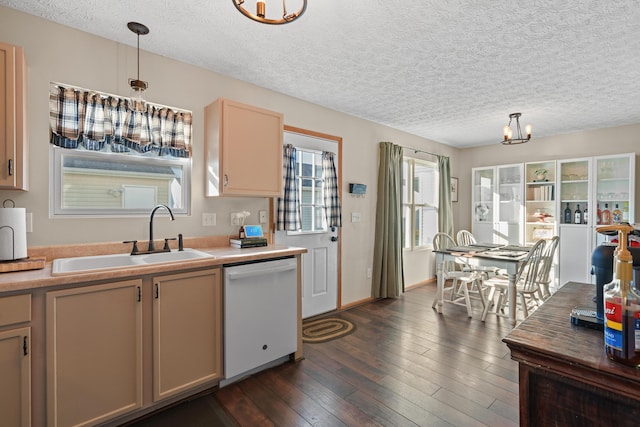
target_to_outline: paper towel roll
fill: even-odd
[[[0,261],[13,260],[18,259],[27,258],[26,225],[26,212],[25,208],[0,208]]]

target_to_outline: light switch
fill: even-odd
[[[267,222],[267,211],[265,210],[260,210],[259,213],[259,223],[262,224],[266,224]]]
[[[202,213],[202,226],[215,226],[216,224],[216,214],[214,213]]]
[[[360,222],[361,218],[361,214],[358,212],[353,212],[351,215],[351,222],[354,223]]]

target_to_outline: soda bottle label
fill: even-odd
[[[620,302],[610,301],[605,301],[605,327],[604,329],[605,345],[612,348],[622,351],[623,344],[622,331],[622,308]],[[638,329],[636,326],[636,341],[638,341]],[[638,322],[635,323],[638,327]]]

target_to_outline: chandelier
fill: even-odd
[[[235,7],[245,16],[255,21],[262,23],[275,25],[284,24],[294,21],[305,12],[307,5],[307,0],[302,0],[302,5],[298,11],[293,13],[288,13],[286,6],[286,0],[282,0],[282,17],[275,19],[266,18],[266,0],[258,0],[256,3],[256,13],[254,14],[248,11],[244,6],[245,0],[233,0]]]
[[[137,70],[138,74],[136,79],[129,79],[129,84],[132,90],[140,96],[143,91],[147,89],[148,83],[145,81],[140,80],[140,76],[139,72],[140,66],[140,52],[139,41],[140,35],[145,35],[149,33],[149,28],[144,25],[140,23],[134,22],[129,22],[127,25],[128,28],[137,35]]]
[[[501,142],[504,145],[511,145],[520,144],[528,142],[531,138],[532,132],[532,127],[529,123],[525,128],[526,137],[523,137],[519,120],[521,113],[510,113],[509,116],[509,121],[508,125],[504,126],[503,130],[504,138]],[[512,119],[516,119],[516,138],[513,138],[513,131],[511,128]]]

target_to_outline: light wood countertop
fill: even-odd
[[[44,288],[54,288],[59,286],[126,278],[196,269],[217,267],[226,264],[297,255],[305,253],[306,249],[302,248],[273,245],[263,247],[238,249],[227,246],[211,247],[191,246],[185,239],[185,247],[193,248],[211,254],[213,258],[204,258],[119,268],[89,272],[82,272],[65,275],[52,276],[52,259],[74,256],[82,256],[112,253],[127,253],[126,251],[104,252],[104,249],[90,249],[99,246],[71,245],[61,248],[54,252],[62,256],[52,256],[50,249],[38,249],[29,254],[47,254],[47,261],[43,269],[4,273],[0,274],[0,294],[15,293]],[[82,253],[72,249],[76,247],[83,247]],[[118,244],[109,244],[106,246],[119,248]]]

